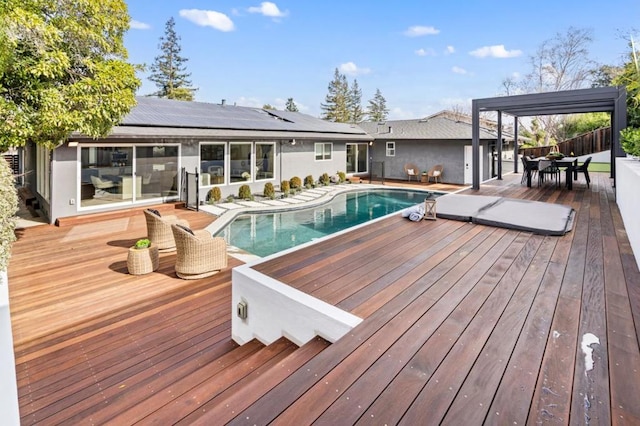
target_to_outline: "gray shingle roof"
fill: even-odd
[[[357,125],[376,139],[384,139],[388,140],[395,139],[436,140],[470,140],[472,137],[472,128],[471,124],[453,119],[447,114],[437,114],[423,119],[401,120],[389,120],[382,124],[374,122],[362,122]],[[480,134],[480,139],[496,139],[496,133],[485,129],[481,129]]]
[[[207,129],[248,130],[282,132],[303,132],[351,135],[364,137],[369,140],[369,136],[359,127],[346,124],[329,122],[298,112],[279,111],[237,106],[172,100],[147,97],[137,97],[138,103],[123,120],[120,127],[134,126],[139,127]]]

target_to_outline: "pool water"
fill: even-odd
[[[305,243],[398,211],[423,202],[428,192],[413,190],[372,190],[342,193],[336,196],[331,202],[312,208],[290,211],[241,215],[216,234],[224,237],[227,243],[255,255],[262,257]],[[443,194],[430,192],[436,197]]]

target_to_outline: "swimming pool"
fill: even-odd
[[[398,211],[422,202],[428,193],[424,191],[385,189],[372,189],[364,191],[350,192],[339,194],[330,202],[313,208],[273,213],[246,214],[239,216],[215,235],[225,237],[227,243],[255,255],[262,257],[305,243]],[[435,196],[443,195],[441,193],[429,192]]]

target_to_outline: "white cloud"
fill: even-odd
[[[220,31],[227,32],[235,30],[234,25],[228,16],[222,13],[210,10],[188,9],[183,9],[178,12],[180,16],[200,26],[211,27]]]
[[[249,7],[248,10],[251,13],[256,13],[261,14],[268,17],[277,18],[284,17],[288,15],[288,11],[280,11],[278,7],[275,3],[269,2],[262,2],[259,6],[253,7]]]
[[[492,46],[485,46],[469,52],[470,55],[480,58],[490,57],[497,58],[508,58],[517,57],[522,54],[522,50],[506,50],[504,45],[494,45]]]
[[[150,29],[151,27],[150,25],[143,22],[132,19],[131,19],[130,23],[130,27],[131,29],[144,30]]]
[[[455,50],[454,46],[450,45],[449,45],[446,47],[445,54],[452,54],[456,51]]]
[[[346,62],[348,63],[341,64],[339,68],[340,72],[346,75],[350,75],[354,76],[371,73],[369,72],[372,71],[368,68],[360,68],[353,62]]]
[[[511,74],[511,78],[513,78],[515,80],[519,80],[521,78],[521,74],[518,72],[514,72]]]
[[[234,103],[234,105],[248,107],[261,108],[268,102],[262,102],[260,99],[251,97],[239,97]]]
[[[462,68],[457,66],[453,66],[452,68],[452,72],[463,75],[468,74],[468,71]]]
[[[436,35],[441,31],[431,26],[412,26],[403,32],[405,36],[412,37],[417,37],[427,35]]]
[[[436,56],[436,52],[432,49],[430,48],[424,49],[422,48],[415,51],[415,54],[419,56]]]

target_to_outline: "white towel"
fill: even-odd
[[[419,204],[407,208],[402,211],[402,217],[408,218],[413,221],[418,221],[422,219],[424,215],[424,206],[423,204]]]
[[[425,214],[417,212],[413,212],[409,215],[409,219],[412,221],[420,221],[423,219],[424,215]]]

